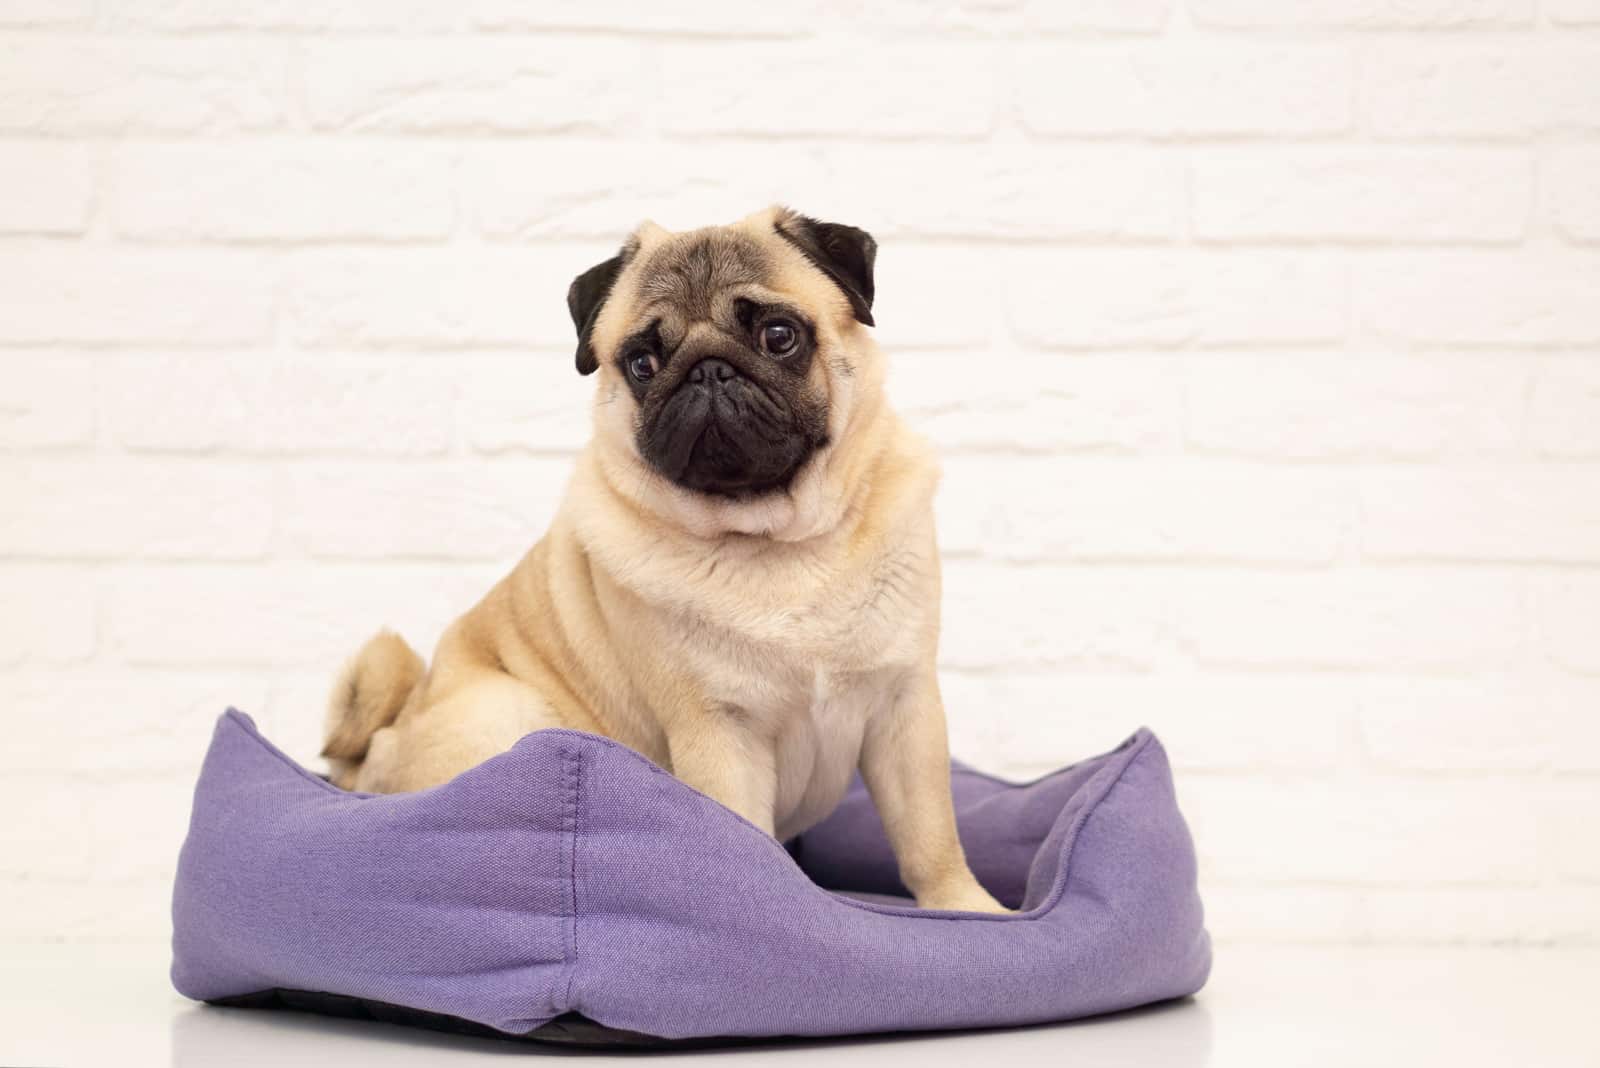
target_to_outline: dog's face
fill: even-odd
[[[659,476],[678,490],[724,509],[790,491],[809,464],[847,430],[855,377],[867,372],[875,381],[877,353],[859,327],[871,324],[875,244],[869,235],[852,227],[824,223],[774,208],[728,226],[672,234],[647,223],[616,256],[580,275],[569,289],[568,302],[579,336],[576,361],[580,373],[600,372],[596,414],[598,443]]]

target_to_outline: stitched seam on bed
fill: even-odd
[[[568,905],[569,909],[568,934],[569,953],[564,961],[567,973],[563,997],[563,1011],[573,1011],[572,991],[576,975],[578,955],[578,915],[577,856],[579,836],[580,801],[583,759],[582,754],[563,747],[563,778],[567,793],[564,834],[568,843]]]
[[[1056,879],[1045,899],[1039,906],[1039,916],[1048,915],[1064,896],[1083,831],[1089,820],[1122,782],[1129,771],[1154,741],[1154,734],[1146,734],[1137,746],[1133,747],[1123,765],[1097,796],[1091,799],[1076,819],[1069,831],[1069,841],[1059,866]]]

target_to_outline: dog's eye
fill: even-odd
[[[628,358],[626,365],[629,373],[636,381],[645,382],[652,378],[659,369],[659,363],[655,355],[649,352],[638,352]]]
[[[773,320],[764,324],[760,331],[760,344],[763,351],[770,356],[781,357],[791,354],[799,344],[799,332],[795,325],[785,320]]]

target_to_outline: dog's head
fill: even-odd
[[[615,256],[579,275],[568,290],[568,306],[578,333],[576,364],[580,374],[600,373],[596,402],[596,443],[616,482],[656,487],[666,509],[700,534],[731,530],[765,534],[792,523],[796,495],[819,458],[848,434],[863,381],[876,393],[882,361],[862,327],[872,325],[874,239],[862,230],[774,208],[729,225],[674,234],[646,223]]]

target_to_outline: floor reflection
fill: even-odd
[[[1010,1065],[1075,1063],[1146,1068],[1202,1068],[1210,1062],[1213,1023],[1202,996],[1070,1023],[992,1031],[914,1034],[778,1042],[722,1048],[666,1051],[651,1056],[715,1056],[720,1068],[826,1054],[832,1068],[903,1063],[929,1068],[972,1064],[980,1060]],[[568,1056],[576,1052],[553,1046],[446,1035],[408,1027],[287,1012],[197,1006],[174,1017],[172,1025],[172,1062],[175,1068],[208,1068],[220,1064],[249,1068],[290,1063],[337,1063],[343,1068],[379,1065],[389,1068],[514,1057]],[[587,1060],[641,1061],[636,1054],[585,1055]]]

